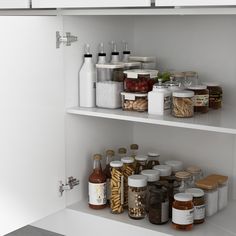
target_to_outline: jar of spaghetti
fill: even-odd
[[[185,230],[183,231],[191,230],[193,226],[194,218],[194,206],[192,200],[193,200],[193,196],[191,194],[185,193],[179,193],[174,196],[174,202],[172,208],[172,218],[173,228],[177,229],[178,230]]]
[[[170,166],[166,165],[157,165],[153,167],[154,170],[158,170],[160,173],[160,180],[167,180],[167,177],[171,176],[172,170]]]

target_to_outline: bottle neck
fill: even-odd
[[[93,168],[94,172],[99,172],[103,169],[101,169],[101,164],[100,160],[94,160]]]
[[[92,57],[85,57],[84,60],[85,63],[91,63],[92,61]]]
[[[105,64],[106,62],[106,57],[104,56],[99,56],[98,59],[98,64]]]
[[[115,63],[119,62],[119,55],[112,55],[111,59],[111,63]]]

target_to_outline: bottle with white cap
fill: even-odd
[[[160,165],[159,159],[160,155],[160,154],[152,152],[149,152],[148,154],[148,158],[147,169],[153,169],[154,166],[159,165]]]
[[[184,169],[183,164],[183,162],[182,161],[174,160],[169,160],[165,161],[165,164],[171,167],[172,169],[172,175],[175,175],[175,173],[183,170]]]
[[[167,177],[171,176],[171,172],[172,170],[170,166],[166,165],[157,165],[153,167],[154,170],[158,170],[160,173],[160,180],[166,180],[167,178]]]

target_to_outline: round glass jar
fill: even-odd
[[[128,177],[128,187],[129,185],[128,192],[128,214],[130,218],[135,219],[141,219],[145,218],[146,214],[145,206],[146,202],[146,198],[147,184],[147,177],[142,175],[133,175]]]
[[[138,155],[138,151],[139,147],[138,144],[131,144],[130,147],[130,156],[134,158],[135,158],[136,155]]]
[[[192,200],[193,200],[193,196],[191,194],[183,193],[179,193],[174,196],[174,201],[172,209],[172,223],[174,228],[178,230],[183,230],[185,231],[190,230],[193,228],[194,216],[194,206]]]
[[[180,85],[184,87],[185,73],[183,72],[172,72],[171,75],[171,77],[173,77],[175,81],[179,83]]]
[[[125,92],[132,92],[143,93],[147,93],[152,90],[152,88],[155,82],[156,77],[157,79],[158,71],[156,70],[126,70],[128,71],[124,71],[124,88]]]
[[[123,167],[123,163],[120,161],[113,161],[110,163],[111,169],[111,187],[110,204],[111,212],[114,214],[119,214],[123,212],[124,196],[124,187],[123,189],[124,184]]]
[[[127,156],[127,149],[123,147],[122,147],[118,149],[118,159],[121,160],[122,158]]]
[[[203,174],[201,169],[199,167],[195,166],[191,166],[187,168],[186,171],[190,173],[192,176],[190,183],[190,187],[195,187],[195,183],[202,178]]]
[[[172,170],[170,166],[166,165],[157,165],[153,167],[154,170],[158,170],[160,173],[160,180],[166,180],[167,178],[167,177],[171,176],[171,174]]]
[[[207,113],[209,110],[209,91],[205,85],[197,85],[199,86],[194,86],[188,87],[188,90],[193,91],[195,95],[194,96],[194,112]]]
[[[184,71],[185,77],[184,81],[183,84],[184,82],[184,87],[195,86],[200,84],[199,77],[198,78],[198,73],[193,71],[186,71],[185,73]]]
[[[143,155],[139,155],[135,157],[136,164],[135,165],[135,174],[140,174],[144,169],[145,171],[147,163],[148,157],[148,156]]]
[[[149,152],[148,155],[147,169],[153,169],[154,166],[159,165],[160,165],[159,159],[160,155],[161,154]]]
[[[172,175],[175,175],[175,173],[182,171],[184,167],[183,168],[183,163],[182,161],[174,160],[169,160],[165,161],[165,164],[171,167],[172,173]]]
[[[204,223],[205,219],[205,202],[204,191],[198,188],[190,188],[185,191],[185,192],[191,194],[193,196],[194,212],[194,224],[199,224]]]
[[[177,189],[177,190],[179,193],[183,193],[187,190],[186,189],[190,187],[191,175],[189,172],[183,171],[179,171],[181,172],[177,172],[175,175],[175,176],[177,179],[177,180],[180,184],[180,185]]]
[[[184,91],[179,91],[173,92],[172,101],[172,115],[176,117],[182,118],[186,118],[193,117],[194,113],[194,92],[190,91],[188,91],[182,90]]]
[[[168,90],[170,90],[173,94],[173,92],[181,90],[180,83],[174,80],[174,77],[171,76],[170,79],[171,80],[164,83],[168,88]]]

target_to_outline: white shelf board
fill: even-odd
[[[189,236],[236,236],[236,226],[235,222],[236,214],[236,202],[234,201],[230,202],[227,208],[223,210],[215,215],[207,219],[204,224],[194,226],[193,230],[188,232],[184,233],[180,231],[177,231],[171,228],[171,223],[164,225],[154,225],[149,223],[148,219],[138,220],[133,220],[129,218],[127,212],[125,212],[122,214],[115,215],[110,213],[110,209],[108,208],[101,210],[93,210],[88,207],[87,201],[81,201],[68,207],[67,210],[73,211],[79,214],[85,214],[85,217],[92,216],[103,218],[105,220],[107,220],[107,222],[104,221],[104,225],[109,223],[109,221],[114,221],[144,229],[153,231],[157,233],[156,236],[163,236],[167,235],[182,236],[185,234]]]
[[[145,113],[132,112],[124,111],[120,109],[110,109],[92,108],[88,108],[75,107],[67,109],[67,113],[71,114],[88,116],[106,118],[111,119],[128,121],[160,125],[175,127],[186,128],[200,130],[210,131],[224,133],[232,134],[236,134],[236,111],[229,107],[224,107],[218,110],[211,110],[205,114],[197,114],[192,118],[176,118],[169,114],[171,112],[166,112],[165,116],[158,116],[148,115],[145,111]]]

